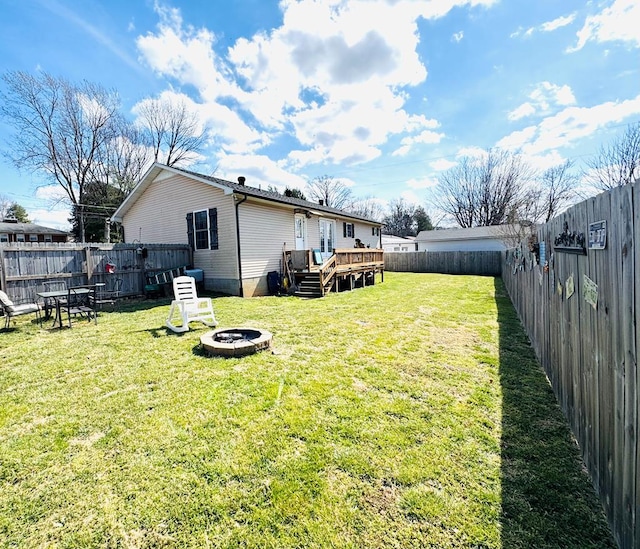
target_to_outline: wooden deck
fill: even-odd
[[[381,281],[384,281],[384,254],[383,249],[357,248],[351,249],[336,249],[331,257],[321,263],[321,258],[311,250],[294,250],[284,251],[283,255],[284,273],[290,284],[294,286],[296,295],[303,297],[321,297],[332,291],[352,290],[357,287],[374,284],[376,275],[380,273]]]

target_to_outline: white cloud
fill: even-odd
[[[38,203],[48,203],[47,207],[38,206],[32,207],[25,207],[32,222],[41,225],[65,231],[70,231],[71,227],[68,220],[71,215],[71,210],[68,204],[68,197],[60,185],[54,184],[36,188],[35,197]]]
[[[530,38],[535,32],[551,32],[563,27],[570,25],[576,19],[576,14],[574,13],[567,16],[562,16],[550,21],[541,24],[535,27],[530,27],[526,29],[520,27],[509,36],[512,38],[516,38],[523,35],[526,38]]]
[[[454,33],[452,37],[452,41],[457,43],[461,42],[464,36],[464,32],[463,31],[459,31],[459,32]]]
[[[175,79],[179,84],[195,87],[203,114],[217,137],[215,143],[223,154],[238,154],[244,150],[252,154],[281,135],[293,138],[299,145],[287,159],[294,167],[320,162],[350,164],[369,161],[379,156],[384,145],[394,135],[409,136],[403,146],[407,152],[414,145],[437,142],[443,136],[432,131],[438,122],[410,115],[405,109],[406,89],[425,82],[427,71],[418,54],[419,36],[417,19],[441,17],[457,6],[492,6],[497,0],[450,0],[434,3],[408,1],[354,0],[347,3],[340,0],[283,0],[280,4],[283,19],[281,26],[236,41],[222,58],[215,50],[217,38],[209,29],[186,25],[178,9],[155,5],[160,20],[157,30],[137,38],[140,55],[156,73]]]
[[[640,20],[640,3],[636,0],[615,0],[611,6],[605,8],[601,13],[587,18],[582,28],[577,34],[578,41],[575,46],[566,50],[572,53],[581,49],[591,40],[599,43],[617,41],[629,42],[635,47],[640,47],[640,35],[638,24]]]
[[[408,204],[416,206],[420,205],[423,200],[418,196],[418,194],[411,190],[407,190],[409,191],[404,191],[400,194],[401,198],[405,200]]]
[[[437,171],[445,171],[457,165],[456,162],[445,159],[438,159],[438,160],[431,162],[429,165],[431,168]]]
[[[29,218],[33,223],[47,227],[69,232],[71,230],[71,226],[68,220],[70,218],[71,214],[70,210],[56,209],[49,210],[49,209],[36,208],[27,210],[28,212]]]
[[[412,179],[407,182],[407,187],[414,189],[427,189],[425,188],[435,187],[438,183],[437,179],[427,177],[419,179]]]
[[[526,102],[521,105],[512,111],[508,113],[508,119],[512,121],[518,120],[535,114],[536,110],[532,103]]]
[[[498,147],[512,150],[519,149],[529,142],[535,137],[537,130],[536,126],[530,126],[521,130],[513,132],[499,141],[497,145]]]
[[[281,164],[264,155],[234,154],[220,156],[215,176],[231,181],[236,181],[238,176],[246,176],[246,185],[257,187],[261,185],[263,189],[271,185],[282,191],[285,187],[303,189],[306,184],[306,179],[286,171]]]
[[[236,112],[226,105],[215,102],[208,102],[200,103],[195,101],[188,95],[171,90],[165,90],[156,99],[173,105],[184,104],[188,112],[195,114],[200,126],[197,131],[206,131],[210,136],[211,146],[223,147],[227,151],[231,153],[250,152],[269,144],[270,138],[268,134],[259,131],[246,124]],[[142,105],[154,99],[146,98],[135,105],[132,109],[134,115],[139,116]]]
[[[444,136],[444,134],[431,131],[432,130],[425,130],[416,135],[406,137],[401,140],[401,145],[399,148],[392,152],[392,156],[404,156],[410,152],[416,144],[436,144],[440,142]]]
[[[549,114],[553,107],[573,105],[576,101],[570,86],[559,86],[546,81],[538,84],[529,95],[529,100],[507,114],[509,120],[514,121],[535,115],[542,115]]]
[[[569,146],[581,139],[588,137],[601,128],[611,124],[619,124],[632,117],[638,117],[640,113],[640,94],[634,98],[628,100],[616,102],[607,102],[591,107],[568,107],[557,113],[544,119],[536,126],[532,126],[511,134],[499,141],[496,145],[501,148],[520,149],[526,154],[531,156],[542,155],[564,147]]]
[[[576,14],[574,13],[567,16],[559,17],[552,21],[544,23],[539,27],[541,31],[546,32],[551,32],[560,28],[570,25],[576,18]]]
[[[458,150],[457,155],[455,155],[459,158],[466,157],[474,158],[472,157],[480,158],[486,155],[486,150],[479,147],[471,146],[473,147],[464,147]]]

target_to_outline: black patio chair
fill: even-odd
[[[67,295],[65,301],[60,303],[61,315],[66,312],[68,321],[68,326],[71,327],[71,316],[85,318],[89,321],[93,320],[97,325],[96,296],[96,285],[85,285],[83,286],[77,286],[68,288]]]
[[[65,280],[60,279],[56,280],[50,280],[42,282],[42,292],[63,291],[67,291],[67,285]],[[52,312],[56,306],[56,300],[61,298],[43,298],[43,306],[44,318],[47,319],[51,318]]]

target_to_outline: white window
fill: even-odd
[[[25,237],[24,233],[17,233],[16,236],[16,241],[19,242],[25,242]]]
[[[29,241],[32,242],[38,242],[38,235],[36,234],[30,234],[29,237]]]
[[[9,237],[8,233],[0,233],[0,243],[8,243],[9,241]]]
[[[50,234],[45,234],[44,239],[45,242],[52,242],[52,235]]]

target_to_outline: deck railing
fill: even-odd
[[[320,264],[314,261],[314,250],[285,250],[283,259],[285,263],[292,272],[300,272],[318,270],[323,270],[329,261],[335,260],[336,268],[339,272],[343,268],[350,266],[357,267],[371,265],[384,268],[384,252],[382,249],[362,248],[349,248],[347,249],[335,249],[331,257]]]
[[[335,249],[332,255],[323,262],[319,250],[283,250],[283,274],[292,286],[300,284],[305,290],[301,293],[315,292],[308,289],[315,286],[317,294],[324,296],[328,292],[342,288],[352,289],[360,285],[373,284],[377,274],[384,282],[384,253],[383,249],[359,248],[351,249]]]
[[[384,266],[384,251],[381,249],[359,248],[337,249],[334,251],[339,271],[341,266],[351,265],[356,266],[373,265]]]
[[[320,280],[320,286],[322,294],[323,295],[330,290],[334,282],[334,278],[337,266],[337,255],[334,253],[330,258],[326,260],[320,268],[319,272]]]

